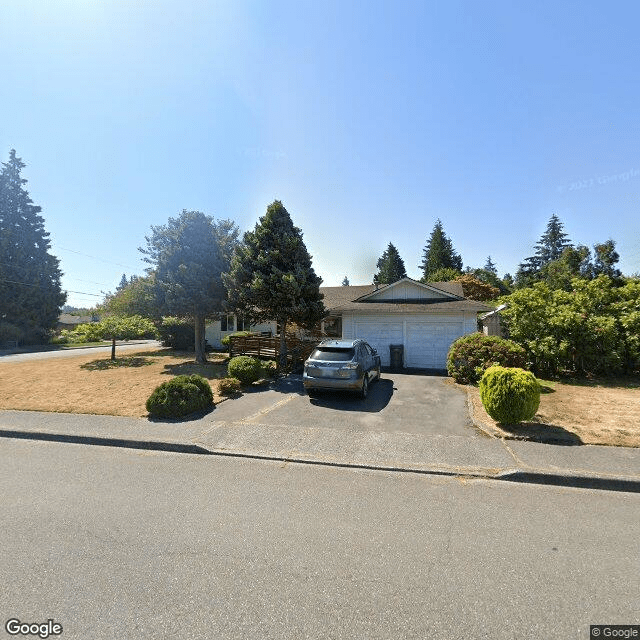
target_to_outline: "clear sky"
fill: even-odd
[[[242,231],[251,229],[273,199],[281,199],[302,232],[316,270],[326,285],[338,285],[346,274],[353,285],[371,282],[377,260],[390,241],[396,245],[411,277],[418,277],[422,251],[438,217],[466,266],[482,266],[490,254],[501,274],[514,272],[541,235],[552,213],[559,215],[572,242],[590,245],[614,238],[625,274],[640,272],[639,206],[640,202],[640,6],[639,2],[495,1],[369,1],[61,0],[3,0],[0,4],[0,160],[5,162],[12,147],[27,165],[22,173],[34,202],[40,206],[69,291],[68,303],[88,307],[117,285],[121,276],[145,272],[138,248],[152,227],[188,208],[235,221]]]

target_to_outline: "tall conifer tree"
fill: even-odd
[[[438,219],[427,243],[423,251],[423,259],[420,267],[423,271],[422,282],[429,282],[432,274],[436,271],[443,268],[454,269],[458,271],[462,271],[462,259],[460,255],[455,252],[451,241],[444,231],[442,223],[440,219]]]
[[[390,284],[408,276],[407,275],[404,262],[395,246],[390,242],[387,248],[377,262],[377,267],[378,271],[374,276],[373,280],[374,284]]]
[[[67,299],[61,287],[61,273],[58,259],[49,253],[50,247],[49,233],[45,231],[44,220],[40,215],[41,207],[34,205],[24,185],[27,181],[21,177],[21,171],[26,165],[16,155],[15,150],[11,150],[8,163],[3,163],[0,173],[0,341],[13,340],[35,343],[47,341],[57,322],[62,307]]]
[[[325,311],[319,287],[322,281],[313,269],[310,256],[303,241],[301,230],[295,227],[289,214],[281,202],[277,200],[268,206],[266,214],[257,223],[254,230],[245,233],[242,243],[235,252],[229,273],[225,274],[224,281],[228,291],[230,307],[245,317],[258,322],[276,319],[279,326],[280,336],[280,366],[285,367],[287,360],[285,334],[287,325],[293,322],[305,326],[312,326],[324,317]]]

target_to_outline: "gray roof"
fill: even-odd
[[[405,302],[401,303],[372,301],[356,301],[360,298],[375,291],[375,285],[324,287],[320,287],[320,292],[324,294],[324,304],[327,310],[334,313],[353,311],[399,313],[422,311],[434,312],[479,311],[486,311],[492,308],[480,302],[464,298],[461,282],[434,282],[427,285],[456,297],[447,300],[437,299],[430,301]],[[379,291],[391,285],[377,287]]]

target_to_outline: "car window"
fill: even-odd
[[[324,347],[319,347],[314,350],[310,359],[328,361],[348,361],[354,358],[355,352],[354,348]]]

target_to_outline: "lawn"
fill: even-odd
[[[488,416],[482,405],[477,387],[468,387],[475,417],[491,431],[502,437],[527,439],[539,441],[566,444],[591,444],[634,447],[640,447],[640,377],[633,377],[592,380],[549,381],[541,380],[542,390],[540,406],[532,421],[516,427],[502,428]]]
[[[95,353],[85,352],[81,355],[60,359],[44,357],[35,361],[0,364],[0,409],[28,410],[142,417],[147,415],[145,402],[156,386],[176,375],[198,373],[210,381],[216,403],[223,398],[217,393],[217,380],[226,376],[227,357],[223,354],[209,354],[210,363],[206,365],[195,365],[193,353],[183,353],[151,346],[121,357],[112,364],[108,355],[97,357]]]

